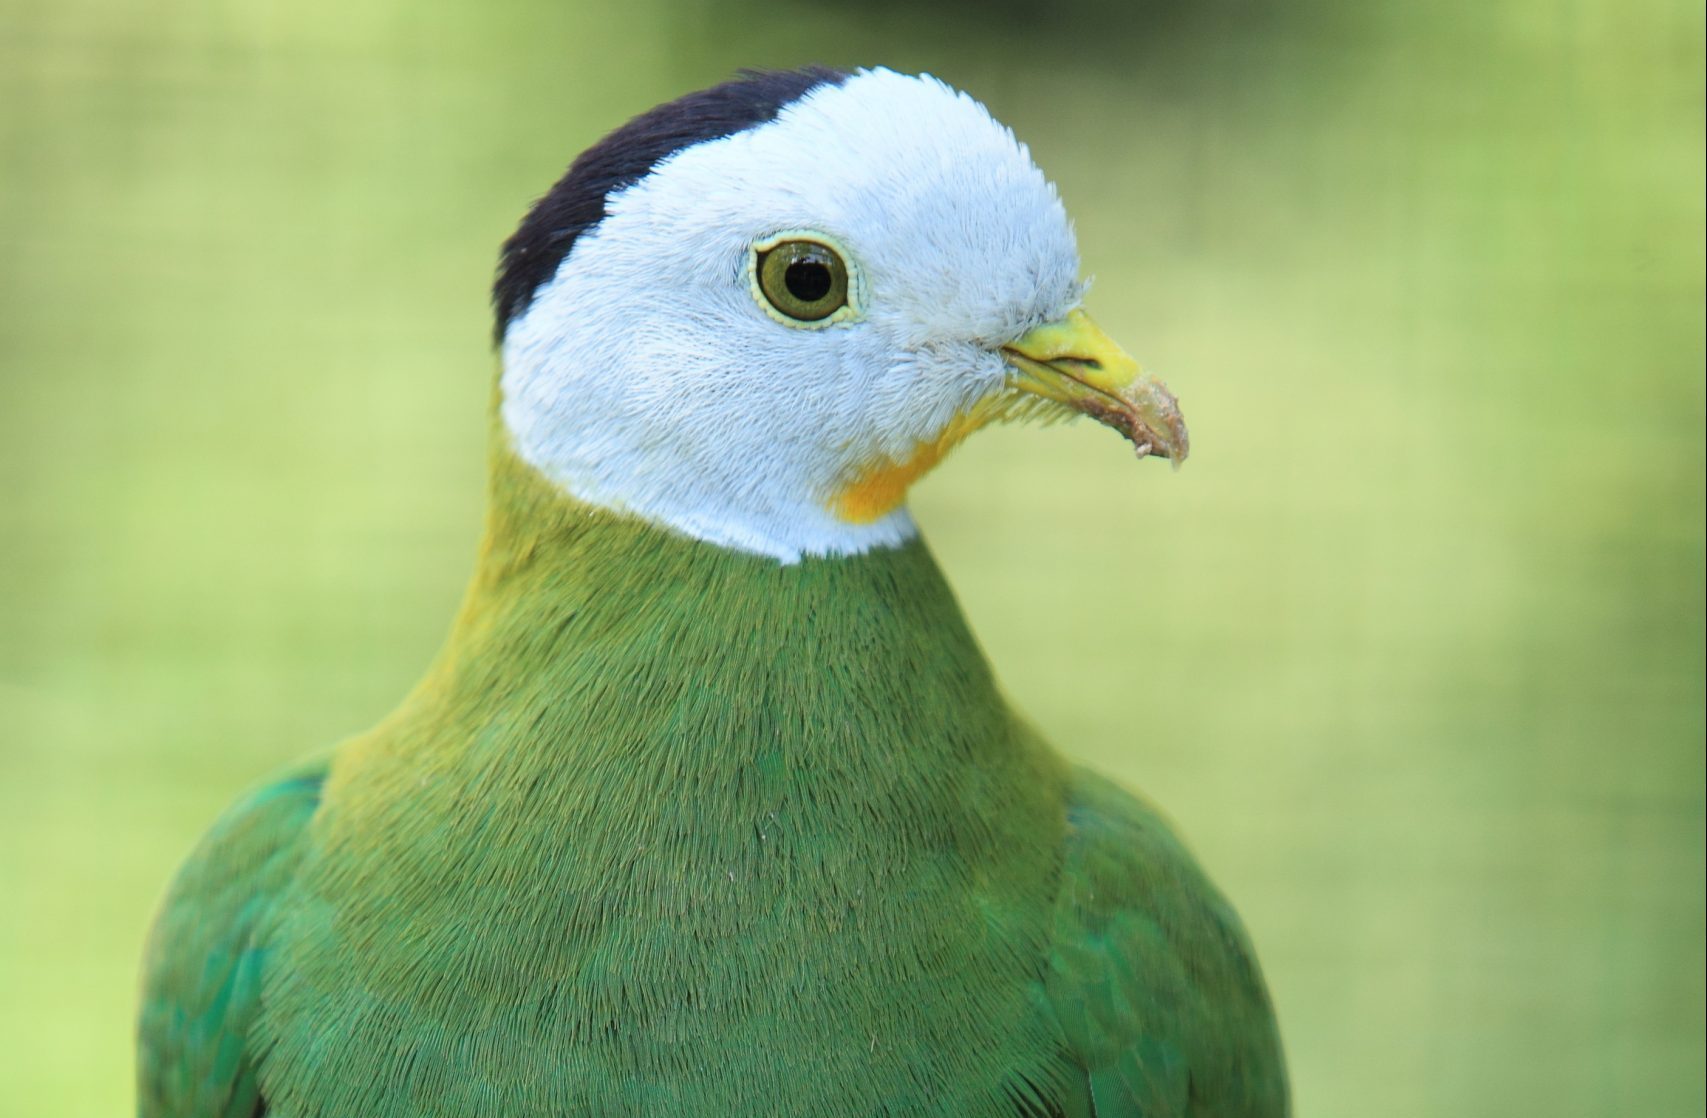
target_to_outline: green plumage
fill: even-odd
[[[1271,1116],[1286,1113],[1284,1076],[1267,999],[1237,920],[1153,812],[1101,779],[1066,765],[1007,706],[924,545],[788,566],[685,539],[572,502],[500,450],[482,562],[448,644],[420,687],[378,728],[243,800],[218,823],[172,886],[149,948],[141,1028],[142,1117],[399,1118],[786,1115],[802,1118]]]

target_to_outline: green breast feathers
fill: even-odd
[[[1237,918],[1154,812],[1104,780],[1067,764],[1009,708],[903,503],[907,484],[982,423],[1060,412],[1090,414],[1157,456],[1184,457],[1185,429],[1170,397],[1078,310],[1077,253],[1054,190],[982,107],[929,78],[817,70],[747,76],[638,117],[575,163],[507,245],[497,293],[503,365],[495,414],[490,514],[477,572],[445,648],[418,687],[376,728],[258,788],[218,820],[172,884],[147,946],[138,1051],[141,1118],[697,1118],[772,1114],[792,1118],[1271,1118],[1287,1113],[1285,1074],[1264,986]]]

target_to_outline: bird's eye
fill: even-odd
[[[756,255],[756,277],[758,290],[773,309],[786,319],[805,324],[821,323],[849,303],[849,283],[848,268],[841,254],[825,243],[803,239],[788,239],[766,246],[759,246]]]

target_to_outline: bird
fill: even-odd
[[[265,780],[219,817],[173,878],[147,938],[137,1024],[140,1118],[547,1118],[779,1116],[790,1118],[1268,1118],[1289,1113],[1287,1078],[1272,1002],[1242,921],[1155,807],[1057,752],[1007,700],[906,505],[910,485],[980,427],[1087,415],[1129,439],[1138,456],[1181,462],[1189,437],[1175,397],[1087,316],[1075,233],[1057,191],[1015,136],[978,101],[930,75],[813,67],[744,73],[636,116],[577,157],[503,244],[493,294],[499,367],[490,411],[488,508],[474,575],[442,649],[398,707],[371,729]]]

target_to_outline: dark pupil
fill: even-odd
[[[828,295],[832,286],[832,276],[830,268],[822,260],[808,257],[789,264],[784,273],[784,283],[790,295],[804,303],[816,302]]]

